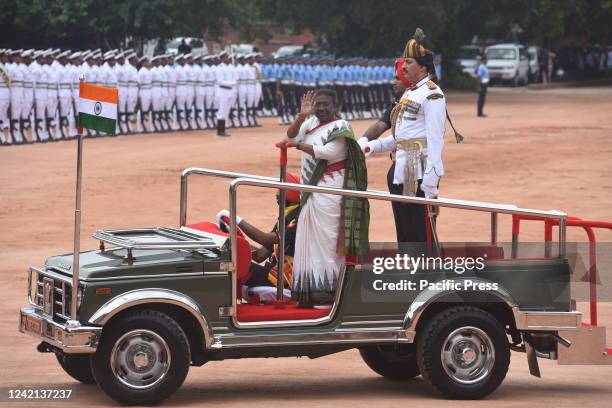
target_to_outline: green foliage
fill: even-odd
[[[443,53],[446,62],[454,60],[458,45],[469,43],[476,33],[481,38],[511,39],[512,27],[519,27],[518,38],[527,43],[534,43],[553,48],[563,43],[605,43],[611,36],[612,0],[430,0],[426,2],[403,0],[145,0],[0,0],[0,47],[49,47],[84,48],[90,46],[115,47],[122,45],[130,38],[140,41],[159,38],[163,40],[176,36],[198,36],[204,33],[219,38],[228,27],[237,29],[241,40],[249,42],[258,39],[268,40],[272,31],[299,32],[304,29],[312,30],[318,43],[337,55],[397,56],[417,27],[422,27],[427,35],[426,45],[437,52]]]

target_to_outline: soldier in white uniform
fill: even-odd
[[[250,124],[248,120],[247,113],[247,100],[249,84],[248,74],[248,70],[246,68],[244,56],[238,56],[236,59],[237,63],[234,67],[238,77],[238,98],[237,103],[238,119],[238,123],[240,127],[249,126]]]
[[[0,143],[4,145],[9,143],[8,138],[5,132],[8,128],[10,124],[9,114],[10,98],[10,91],[11,79],[9,71],[7,67],[9,50],[3,50],[0,53]]]
[[[145,55],[139,61],[142,66],[138,72],[138,82],[140,109],[137,121],[137,132],[150,132],[150,127],[146,124],[150,122],[152,127],[152,106],[153,84],[153,74],[151,70],[151,64],[149,60]]]
[[[162,59],[159,55],[152,58],[153,68],[151,69],[152,85],[152,103],[153,113],[152,115],[153,127],[156,132],[165,130],[162,123],[163,119],[163,112],[165,109],[165,95],[166,89],[164,81],[164,76],[162,63]]]
[[[430,75],[434,75],[433,53],[419,44],[425,34],[418,28],[414,38],[408,41],[404,53],[404,75],[415,85],[411,88],[407,89],[391,113],[393,135],[365,143],[362,137],[359,141],[366,155],[397,150],[394,169],[389,175],[393,177],[391,193],[412,196],[434,198],[438,197],[438,186],[440,178],[445,174],[442,158],[446,116],[446,105],[443,91],[431,80]],[[393,209],[396,225],[398,243],[419,243],[426,242],[428,233],[435,233],[434,230],[427,231],[434,225],[424,205],[394,203]]]
[[[60,140],[61,136],[58,129],[59,119],[58,115],[59,95],[59,75],[56,61],[54,57],[56,51],[52,50],[47,50],[47,64],[43,67],[47,70],[48,82],[47,102],[46,111],[46,128],[52,140]]]
[[[69,51],[65,51],[56,56],[60,65],[57,67],[58,77],[59,99],[59,127],[62,137],[65,138],[72,136],[70,130],[75,127],[74,121],[74,117],[72,113],[72,73],[70,65],[68,63]]]
[[[114,50],[110,50],[104,54],[104,58],[105,62],[100,68],[100,80],[103,86],[117,88],[118,86],[118,81],[117,70],[115,69],[116,63],[116,54]],[[116,134],[120,133],[121,129],[117,123]]]
[[[223,52],[218,55],[222,62],[215,69],[216,77],[215,102],[218,108],[217,115],[217,136],[230,136],[225,132],[227,122],[228,122],[230,110],[236,99],[236,89],[238,85],[234,70],[228,65],[229,59],[227,53]]]
[[[187,117],[186,109],[188,81],[185,54],[179,54],[174,58],[177,65],[174,69],[176,80],[176,121],[180,130],[184,130],[187,126],[187,122],[186,115]]]
[[[186,88],[185,117],[187,124],[188,128],[192,131],[195,127],[195,109],[194,105],[195,99],[195,91],[197,80],[197,73],[194,66],[193,56],[190,52],[184,56],[185,63],[184,67],[186,74],[187,87]]]
[[[247,99],[247,107],[248,105],[247,115],[250,119],[251,124],[254,126],[259,126],[256,119],[258,107],[262,89],[259,75],[257,68],[254,64],[254,54],[249,54],[246,58],[245,66],[247,71],[248,86]]]
[[[37,51],[34,56],[35,60],[30,66],[31,71],[34,78],[34,98],[35,104],[33,129],[38,141],[45,142],[49,141],[49,135],[46,126],[46,111],[48,94],[49,82],[47,71],[44,66],[46,65],[46,51]]]
[[[175,111],[176,105],[176,91],[177,83],[176,72],[173,58],[169,55],[165,55],[165,64],[164,68],[166,85],[167,90],[166,109],[165,116],[168,127],[172,122],[171,130],[179,130],[177,116]]]
[[[72,119],[70,131],[70,136],[75,138],[78,134],[76,124],[78,117],[78,109],[80,86],[80,77],[85,75],[84,65],[82,59],[83,52],[76,52],[70,55],[69,59],[71,63],[69,71],[70,72],[72,103],[71,101],[72,113]]]
[[[26,129],[32,130],[32,126],[33,120],[32,121],[34,102],[34,78],[29,67],[32,61],[34,50],[30,49],[23,52],[22,55],[22,64],[21,69],[23,73],[23,91],[22,108],[20,118],[20,125],[22,130],[22,134],[24,138],[24,142],[28,142],[26,135]],[[34,132],[32,132],[32,142],[35,140]]]
[[[197,128],[200,129],[204,129],[208,128],[205,118],[206,90],[206,67],[202,62],[203,57],[201,55],[193,58],[193,63],[192,68],[195,78],[195,98],[194,103],[195,111],[194,116]]]
[[[6,67],[11,80],[10,97],[10,127],[11,143],[18,144],[23,143],[24,139],[22,135],[20,123],[22,107],[23,93],[23,73],[20,65],[22,65],[21,58],[22,49],[12,51],[10,55],[11,62]]]
[[[124,69],[126,72],[126,79],[128,83],[127,108],[126,117],[126,122],[128,126],[128,131],[132,131],[132,125],[135,121],[138,129],[140,115],[137,114],[137,108],[139,89],[138,70],[136,66],[138,60],[136,55],[133,51],[129,50],[124,53],[126,61],[124,65]],[[142,130],[138,130],[140,133]]]
[[[116,62],[113,69],[117,77],[118,97],[118,121],[119,133],[126,134],[130,132],[127,116],[127,110],[129,86],[128,74],[125,68],[125,57],[123,52],[118,52],[115,57]]]
[[[202,58],[204,63],[203,68],[205,79],[205,120],[208,128],[214,128],[216,120],[215,90],[216,84],[216,64],[215,66],[216,56],[206,56]]]

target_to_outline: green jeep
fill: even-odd
[[[180,227],[97,231],[93,236],[100,241],[100,249],[80,253],[78,270],[73,269],[73,254],[50,257],[42,267],[29,268],[28,307],[21,309],[19,331],[41,339],[38,351],[55,353],[63,370],[82,383],[97,383],[106,394],[122,404],[155,404],[171,396],[185,380],[190,366],[201,366],[209,361],[241,358],[306,356],[313,358],[357,348],[366,364],[383,377],[405,380],[419,375],[445,397],[471,400],[488,395],[500,385],[508,370],[511,350],[526,353],[531,373],[539,376],[537,358],[558,359],[560,363],[587,363],[603,353],[589,356],[587,352],[596,339],[581,324],[581,313],[576,311],[569,292],[570,271],[565,254],[566,215],[560,212],[527,210],[511,206],[446,199],[430,200],[370,191],[363,192],[284,183],[271,178],[190,167],[182,173]],[[250,304],[241,299],[241,286],[251,258],[249,243],[238,234],[236,225],[237,189],[242,185],[348,195],[371,199],[426,204],[491,213],[491,243],[484,247],[463,248],[463,252],[490,254],[484,269],[470,276],[455,276],[455,281],[470,280],[473,289],[459,292],[442,284],[450,277],[438,271],[389,271],[382,275],[373,274],[371,260],[364,258],[348,264],[342,270],[332,309],[301,309],[290,303]],[[497,241],[497,214],[523,215],[559,223],[559,255],[535,259],[505,259]],[[187,181],[192,174],[230,178],[230,212],[232,219],[230,234],[223,233],[210,223],[187,224]],[[433,285],[388,299],[372,291],[372,281],[383,277],[396,283],[428,279]],[[372,247],[373,254],[397,253],[397,249]]]

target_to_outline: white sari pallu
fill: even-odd
[[[345,261],[345,256],[337,254],[337,247],[340,228],[342,196],[332,194],[312,193],[302,208],[297,225],[296,240],[293,270],[292,297],[305,306],[314,304],[331,302],[338,283],[339,273]],[[326,187],[343,188],[347,153],[346,141],[341,139],[325,144],[330,133],[340,127],[349,127],[345,120],[337,120],[321,125],[316,117],[312,117],[303,123],[296,139],[302,142],[313,145],[315,158],[303,152],[301,163],[302,184],[308,184],[319,159],[327,160],[327,169],[316,185]]]

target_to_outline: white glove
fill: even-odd
[[[229,223],[230,216],[230,212],[224,208],[216,214],[217,223],[219,224],[224,223]],[[237,225],[241,224],[242,218],[239,216],[236,217],[237,221]],[[227,222],[223,220],[223,218],[227,218]]]
[[[439,194],[438,187],[439,177],[435,173],[433,170],[425,174],[422,180],[421,189],[425,194],[425,198],[436,198]]]
[[[362,148],[364,152],[365,157],[369,157],[374,154],[375,154],[376,148],[378,148],[380,144],[377,140],[372,140],[374,141],[369,141],[366,146]]]
[[[357,140],[357,142],[358,144],[364,153],[365,153],[365,148],[367,145],[369,141],[367,138],[368,137],[362,137]]]

